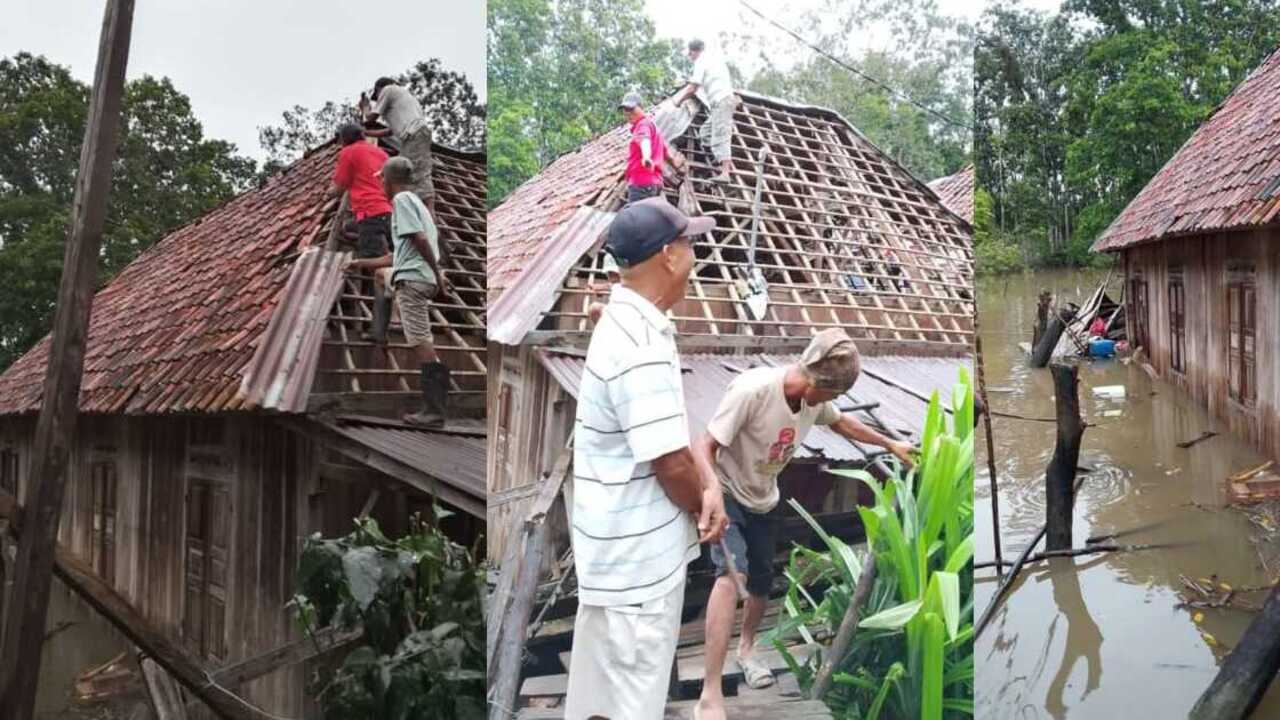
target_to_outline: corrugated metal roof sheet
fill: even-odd
[[[850,392],[835,401],[843,409],[866,403],[880,403],[875,412],[880,419],[912,441],[917,441],[927,413],[927,403],[912,394],[874,377],[866,371],[885,378],[927,397],[936,389],[944,406],[950,407],[951,389],[958,379],[960,367],[971,368],[969,359],[890,356],[862,356],[864,372]],[[729,383],[743,370],[766,365],[782,366],[798,361],[800,355],[736,355],[688,354],[681,357],[686,405],[692,436],[700,435],[715,412]],[[813,427],[795,458],[819,461],[858,463],[879,449],[851,443],[827,427]],[[576,399],[585,360],[581,354],[539,350],[539,360],[553,377]]]
[[[1168,236],[1252,228],[1280,222],[1280,50],[1276,51],[1242,82],[1207,121],[1203,123],[1093,244],[1093,251],[1115,250]]]
[[[344,417],[325,425],[335,432],[372,450],[428,475],[464,493],[476,501],[464,509],[472,511],[479,507],[480,517],[484,517],[484,508],[487,494],[486,473],[487,440],[483,431],[461,432],[424,430],[390,421]]]
[[[934,191],[946,207],[971,225],[974,221],[974,200],[975,178],[974,166],[970,164],[955,174],[936,179],[928,183],[928,187]]]
[[[243,408],[260,408],[292,413],[303,412],[306,408],[308,394],[315,376],[319,350],[324,337],[330,311],[341,289],[347,253],[330,252],[318,247],[306,250],[296,261],[283,294],[253,357],[244,374],[238,400]]]
[[[555,236],[548,241],[548,251],[537,254],[525,269],[520,292],[504,293],[488,307],[488,339],[514,346],[519,344],[526,334],[536,327],[543,314],[553,306],[565,276],[581,256],[598,240],[608,227],[615,214],[584,206],[578,208],[569,219],[556,230]]]

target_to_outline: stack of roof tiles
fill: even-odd
[[[1152,179],[1094,243],[1093,251],[1111,251],[1171,236],[1249,229],[1280,221],[1280,49],[1251,73]]]

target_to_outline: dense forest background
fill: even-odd
[[[1093,241],[1246,75],[1280,45],[1280,3],[1275,0],[1068,0],[1053,14],[1002,1],[986,11],[979,25],[975,56],[975,161],[979,187],[975,200],[975,237],[979,272],[1002,273],[1032,266],[1104,264],[1109,258],[1088,252]]]
[[[100,285],[169,232],[202,215],[300,157],[307,150],[332,139],[339,123],[353,114],[359,88],[318,108],[294,107],[283,112],[280,123],[258,129],[265,158],[261,165],[225,141],[206,137],[189,99],[166,78],[144,77],[127,82],[122,114],[122,132],[102,246]],[[23,53],[0,59],[0,372],[49,331],[61,271],[67,228],[88,108],[89,87],[64,67],[40,56]],[[397,76],[422,102],[439,142],[477,151],[484,146],[485,108],[464,76],[429,58]]]
[[[723,49],[738,87],[789,100],[832,108],[846,117],[882,149],[926,181],[955,172],[970,160],[972,114],[972,28],[962,21],[942,15],[931,0],[841,0],[798,16],[777,17],[813,45],[898,90],[896,96],[803,46],[746,10],[726,17],[726,30],[705,40]],[[488,128],[489,202],[491,208],[554,159],[622,123],[616,104],[626,91],[637,90],[652,104],[676,91],[691,67],[683,51],[688,38],[659,38],[641,0],[490,0],[488,30],[489,84],[491,115]],[[931,113],[903,100],[904,95],[935,112]]]

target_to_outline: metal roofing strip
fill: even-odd
[[[520,288],[518,292],[504,292],[488,309],[488,340],[509,345],[518,345],[529,331],[535,328],[543,316],[555,303],[564,277],[578,260],[585,254],[607,229],[615,214],[584,206],[578,208],[571,217],[542,245],[542,249],[511,286]]]

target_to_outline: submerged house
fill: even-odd
[[[1257,67],[1207,119],[1094,243],[1093,251],[1116,253],[1123,264],[1127,324],[1131,344],[1145,348],[1155,369],[1240,435],[1271,456],[1280,458],[1280,299],[1280,54],[1278,50]]]
[[[666,193],[687,212],[714,216],[717,230],[695,242],[696,262],[687,295],[670,313],[677,329],[692,433],[700,434],[733,376],[749,367],[793,362],[817,330],[844,327],[864,355],[864,375],[838,405],[861,413],[864,420],[914,439],[922,426],[929,393],[938,388],[945,402],[961,367],[969,367],[973,331],[971,226],[940,201],[937,194],[869,142],[858,130],[833,111],[739,91],[732,182],[722,187],[706,181],[714,172],[709,152],[697,137],[706,114],[691,99],[682,108],[660,109],[654,118],[672,149]],[[489,213],[489,501],[489,552],[491,560],[520,558],[524,520],[539,507],[573,429],[578,388],[591,329],[587,314],[591,301],[605,299],[609,281],[601,269],[603,234],[624,199],[627,127],[619,127],[551,163]],[[860,494],[856,483],[834,479],[827,467],[865,467],[879,449],[856,446],[822,427],[814,429],[782,478],[783,498],[795,497],[826,525],[849,535],[857,533],[850,511]],[[755,260],[767,279],[769,302],[765,317],[756,321],[745,306],[739,280],[749,257],[757,179],[763,179]],[[563,500],[547,514],[549,546],[542,552],[544,572],[559,577],[570,545]],[[785,503],[781,542],[809,538],[809,529]],[[572,493],[571,472],[563,492]]]
[[[86,563],[160,634],[177,642],[212,673],[300,639],[288,608],[299,549],[308,534],[345,535],[357,515],[369,514],[393,534],[436,500],[456,513],[445,529],[469,544],[482,532],[485,508],[484,462],[485,156],[437,146],[434,174],[441,239],[452,249],[446,271],[457,292],[432,309],[437,348],[454,373],[450,403],[459,420],[435,432],[404,425],[398,418],[419,397],[417,373],[396,321],[386,351],[360,340],[360,331],[371,316],[368,280],[344,273],[349,241],[340,204],[326,195],[339,149],[333,143],[316,149],[274,177],[158,241],[96,293],[88,335],[79,432],[68,464],[59,544]],[[35,480],[27,475],[49,344],[48,337],[0,375],[0,491],[26,501]],[[303,666],[277,669],[232,691],[272,714],[301,717],[306,707]]]

